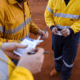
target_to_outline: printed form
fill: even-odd
[[[37,40],[32,39],[27,37],[21,42],[21,44],[26,45],[28,45],[28,47],[24,49],[21,49],[19,48],[14,51],[13,52],[18,55],[21,56],[25,53],[25,51],[29,50],[30,49],[35,49],[38,44],[44,41],[42,40],[38,40],[40,39],[40,35]]]

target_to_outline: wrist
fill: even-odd
[[[38,34],[42,35],[41,34],[42,30],[39,29],[38,32]]]
[[[51,31],[55,26],[53,24],[50,28]]]
[[[69,27],[70,33],[71,34],[73,34],[75,32],[70,28]]]

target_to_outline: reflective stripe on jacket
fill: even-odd
[[[20,4],[15,0],[0,0],[0,41],[5,42],[5,41],[14,42],[16,39],[16,41],[20,40],[30,34],[28,33],[31,32],[35,34],[37,34],[37,33],[39,29],[31,20],[31,13],[29,8],[28,1],[24,2],[24,11],[22,8]]]
[[[59,29],[63,29],[67,27],[67,28],[71,28],[74,32],[75,33],[79,32],[80,30],[80,0],[70,0],[67,6],[66,5],[64,0],[49,0],[48,4],[46,8],[45,15],[45,19],[47,26],[51,27],[53,25],[59,28]]]
[[[32,75],[29,70],[26,69],[22,67],[16,67],[10,59],[0,50],[0,80],[34,80]]]

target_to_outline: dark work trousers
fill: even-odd
[[[75,57],[76,57],[77,50],[79,41],[79,33],[75,33],[77,34],[71,34],[71,35],[67,37],[59,36],[54,36],[52,33],[52,49],[54,52],[55,67],[56,71],[59,72],[61,71],[62,75],[62,80],[68,80],[69,79],[71,74],[71,70],[73,66]]]

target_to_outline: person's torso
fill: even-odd
[[[19,40],[20,39],[28,35],[29,33],[29,27],[31,20],[31,16],[30,12],[29,7],[27,4],[27,2],[24,3],[24,10],[22,9],[19,3],[17,3],[13,0],[11,1],[14,1],[14,5],[13,2],[10,1],[12,0],[6,0],[4,5],[1,6],[4,6],[4,12],[5,10],[4,15],[4,33],[3,31],[4,36],[3,37],[7,39]]]
[[[66,6],[66,4],[64,0],[53,0],[52,7],[53,5],[53,10],[52,8],[53,12],[53,16],[55,24],[63,26],[71,26],[74,22],[79,20],[80,10],[80,0],[70,0]]]

